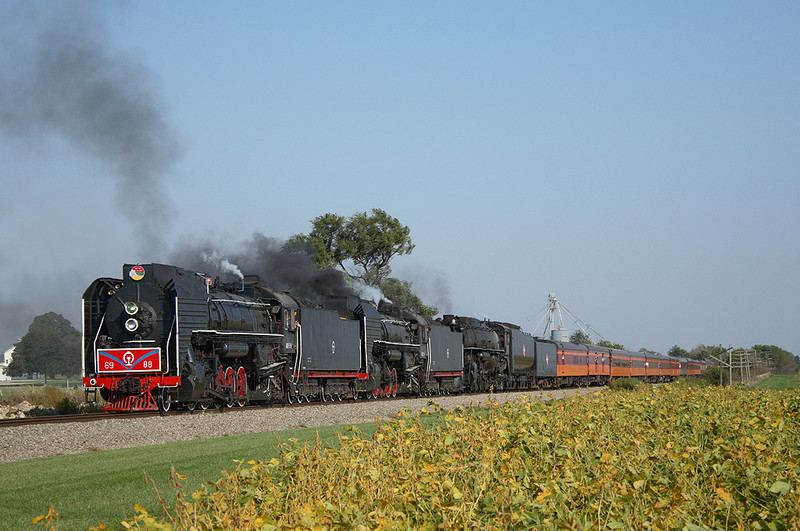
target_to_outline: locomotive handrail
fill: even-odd
[[[381,319],[381,322],[384,323],[392,324],[400,326],[406,326],[409,324],[407,321],[394,319]]]
[[[432,356],[431,347],[431,342],[430,337],[428,337],[427,342],[427,350],[426,373],[426,378],[427,380],[429,376],[431,371]]]
[[[369,354],[367,342],[367,319],[366,315],[362,315],[360,319],[362,330],[364,330],[363,337],[361,357],[362,358],[361,362],[364,368],[364,372],[368,374],[370,373],[369,358]],[[355,389],[353,393],[358,393]]]
[[[300,366],[302,358],[302,331],[301,324],[297,321],[296,326],[298,330],[297,335],[297,350],[294,369],[292,376],[292,383],[295,384],[297,383],[299,376]]]
[[[506,352],[502,349],[494,349],[486,347],[472,347],[466,346],[468,347],[462,347],[466,350],[473,350],[484,351],[500,353]]]
[[[96,374],[100,372],[98,367],[97,350],[97,341],[99,337],[105,318],[105,314],[104,314],[99,324],[98,329],[92,344],[93,350],[94,371]],[[84,358],[85,361],[85,355]]]
[[[176,296],[175,303],[176,307],[172,325],[170,327],[170,332],[167,339],[166,346],[166,353],[167,367],[165,373],[168,373],[170,365],[169,362],[170,358],[169,347],[170,340],[172,336],[173,329],[177,329],[178,305],[178,299]],[[176,358],[179,357],[179,337],[176,333]],[[180,376],[180,362],[177,365],[177,376]]]
[[[266,303],[246,301],[231,299],[217,299],[211,298],[210,301],[213,302],[235,304],[246,306],[270,307],[273,305]]]
[[[208,329],[201,329],[197,330],[192,330],[192,333],[205,334],[221,336],[254,336],[276,338],[283,338],[283,334],[277,334],[257,332],[245,332],[223,331]]]
[[[392,342],[381,340],[374,340],[373,343],[378,344],[394,346],[405,347],[419,347],[419,344],[409,343]]]

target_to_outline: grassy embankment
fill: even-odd
[[[800,372],[793,375],[773,374],[753,386],[758,389],[775,390],[796,389],[800,388]]]

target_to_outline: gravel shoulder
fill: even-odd
[[[533,400],[557,399],[579,394],[590,394],[602,388],[581,388],[540,391],[513,392],[493,395],[439,396],[401,400],[377,400],[305,405],[301,407],[282,407],[244,410],[230,409],[222,413],[213,410],[162,417],[130,418],[119,416],[100,421],[1,427],[0,432],[0,462],[11,462],[43,457],[140,446],[251,433],[277,431],[293,428],[356,424],[389,418],[405,408],[415,413],[432,401],[447,410],[462,406],[483,404],[492,396],[500,402],[514,400],[525,394]]]

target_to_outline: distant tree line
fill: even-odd
[[[35,317],[26,334],[15,344],[12,359],[6,371],[7,376],[18,376],[38,374],[44,375],[46,381],[48,377],[79,375],[81,368],[81,336],[79,331],[73,327],[69,321],[61,315],[53,312],[49,312]]]
[[[751,348],[764,359],[771,359],[776,373],[783,374],[795,374],[800,368],[800,358],[785,350],[775,345],[756,345]],[[702,358],[710,360],[715,358],[724,359],[728,350],[720,346],[708,346],[701,344],[688,351],[676,345],[672,346],[667,353],[669,356],[693,359]],[[582,330],[578,330],[570,336],[570,342],[577,344],[594,345],[591,337]],[[605,340],[595,343],[599,346],[624,349],[622,345]],[[655,353],[655,352],[642,347],[639,352]]]
[[[578,330],[570,336],[570,342],[576,344],[593,345],[622,350],[626,350],[624,345],[607,340],[602,340],[596,343],[591,338],[587,333],[582,330]]]

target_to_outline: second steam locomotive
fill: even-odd
[[[88,393],[101,393],[108,411],[168,410],[178,405],[189,409],[262,403],[375,398],[405,394],[418,396],[468,391],[544,388],[607,383],[611,378],[633,377],[651,381],[666,381],[682,376],[699,375],[705,367],[705,362],[535,338],[513,324],[448,315],[434,321],[383,302],[376,304],[354,296],[328,297],[320,304],[266,286],[256,277],[246,277],[241,282],[223,283],[200,273],[162,264],[124,265],[122,279],[100,277],[89,286],[83,297],[83,382]]]

